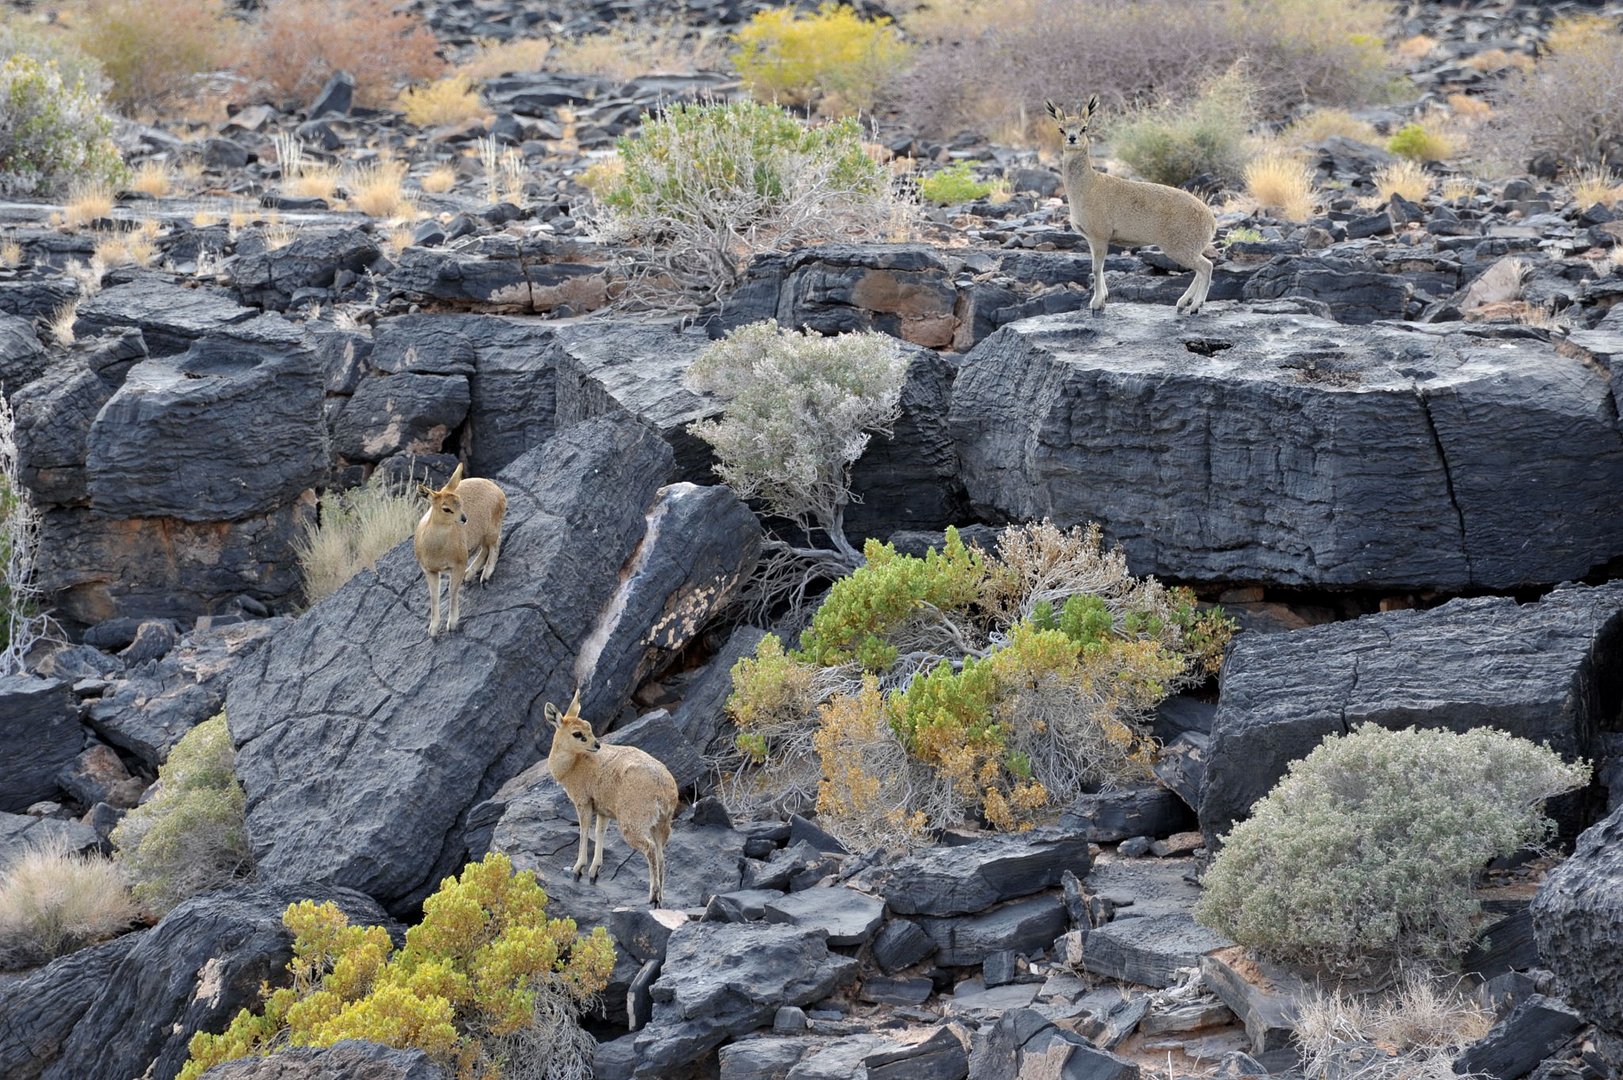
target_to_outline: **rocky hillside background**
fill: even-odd
[[[401,942],[443,880],[493,852],[538,875],[553,914],[608,931],[617,955],[605,988],[584,1014],[591,1070],[545,1069],[542,1050],[512,1050],[504,1074],[643,1078],[1386,1077],[1421,1068],[1511,1079],[1623,1076],[1623,109],[1623,6],[1569,3],[1355,4],[1329,29],[1299,4],[1115,5],[855,5],[789,49],[796,64],[895,18],[848,69],[749,62],[749,33],[779,17],[768,3],[354,2],[321,12],[298,0],[235,8],[131,2],[81,8],[8,3],[0,29],[4,79],[86,138],[75,161],[23,156],[22,107],[0,122],[0,612],[8,619],[0,711],[0,1076],[180,1076],[196,1032],[216,1033],[289,974],[288,905],[322,900]],[[888,848],[854,843],[815,795],[740,800],[733,669],[774,632],[792,647],[841,562],[823,550],[798,606],[759,586],[816,539],[723,485],[701,427],[728,407],[688,373],[715,340],[760,321],[827,336],[872,331],[893,340],[903,372],[894,421],[854,462],[845,534],[919,557],[958,534],[992,552],[1010,525],[1098,526],[1132,573],[1174,584],[1235,622],[1220,670],[1145,711],[1153,748],[1130,781],[1089,785],[1005,831],[985,812]],[[1317,747],[1363,727],[1509,733],[1593,767],[1586,785],[1549,800],[1550,844],[1476,862],[1470,946],[1446,957],[1435,1046],[1379,1027],[1378,1011],[1426,1012],[1402,977],[1337,983],[1368,1008],[1328,1036],[1321,976],[1197,921],[1201,879],[1233,830]],[[742,222],[761,195],[716,197],[722,225],[635,203],[636,156],[662,115],[778,101],[792,140],[844,130],[880,183],[821,204],[840,172],[800,144],[782,181],[818,212]],[[459,461],[509,495],[499,571],[487,587],[468,586],[458,632],[430,640],[422,575],[407,543],[393,543],[318,598],[300,553],[363,492],[443,482]],[[165,892],[122,897],[99,931],[8,945],[27,854],[127,855],[141,813],[207,774],[177,743],[223,712],[209,823],[226,882]],[[1099,166],[1187,185],[1218,212],[1216,273],[1202,315],[1174,316],[1188,274],[1153,247],[1111,251],[1109,308],[1091,315],[1088,245],[1073,229],[1042,97],[1077,102],[1105,98]],[[648,910],[645,865],[612,828],[600,881],[575,880],[576,811],[548,769],[544,708],[576,692],[599,735],[659,757],[682,790],[663,909]],[[208,1077],[452,1076],[447,1057],[384,1036],[216,1065]],[[1357,922],[1394,914],[1348,894]]]

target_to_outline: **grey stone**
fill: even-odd
[[[637,960],[643,962],[662,962],[670,933],[685,917],[669,911],[657,911],[638,906],[614,908],[608,914],[607,925],[618,946]]]
[[[1236,1016],[1228,1006],[1220,1002],[1198,1002],[1160,1007],[1151,1010],[1139,1024],[1138,1031],[1145,1036],[1190,1032],[1209,1027],[1219,1027],[1235,1022]]]
[[[589,719],[617,713],[633,686],[617,680],[640,669],[704,615],[707,601],[725,600],[713,581],[693,582],[686,595],[656,594],[643,588],[650,573],[675,581],[686,565],[716,565],[731,550],[743,561],[742,536],[666,531],[648,536],[648,513],[663,502],[658,486],[669,469],[669,448],[631,419],[594,420],[570,429],[509,467],[497,479],[509,498],[501,559],[490,589],[469,589],[460,629],[430,642],[422,626],[428,597],[408,545],[403,544],[318,605],[252,657],[229,687],[228,714],[247,800],[247,821],[260,875],[270,882],[313,879],[364,889],[389,904],[411,905],[462,862],[467,812],[544,753],[551,739],[541,713],[544,702],[564,703],[581,686]],[[302,764],[291,775],[283,763],[291,752]]]
[[[874,880],[892,911],[902,914],[950,915],[980,912],[993,904],[1058,886],[1066,869],[1084,877],[1091,863],[1087,839],[1078,833],[1048,827],[953,847],[939,847],[900,860],[878,870]]]
[[[1170,986],[1179,979],[1179,969],[1196,968],[1202,955],[1232,944],[1228,939],[1195,923],[1189,915],[1164,915],[1151,917],[1119,918],[1105,926],[1085,932],[1083,948],[1083,966],[1093,973],[1155,988]]]
[[[86,743],[69,682],[57,679],[43,679],[25,675],[0,675],[0,758],[6,762],[4,780],[0,782],[0,811],[22,812],[35,802],[56,797],[59,791],[58,774],[72,765]]]
[[[1129,917],[1145,918],[1161,915],[1187,914],[1200,897],[1201,891],[1193,879],[1193,861],[1182,859],[1156,860],[1131,860],[1103,855],[1086,878],[1086,887],[1115,908],[1124,909]]]
[[[805,1037],[778,1037],[764,1036],[744,1039],[721,1046],[718,1053],[719,1065],[719,1080],[784,1080],[789,1072],[814,1045],[822,1040]]]
[[[1524,907],[1494,922],[1481,931],[1476,942],[1463,958],[1462,967],[1485,981],[1513,970],[1524,970],[1545,966],[1540,956],[1529,909]]]
[[[966,516],[967,505],[948,416],[955,366],[946,358],[919,345],[905,348],[910,359],[899,403],[900,412],[889,437],[874,437],[851,471],[851,486],[858,500],[848,507],[845,519],[848,533],[856,543],[869,536],[885,537],[898,530],[936,530],[957,523]]]
[[[129,645],[118,653],[119,657],[125,664],[132,666],[162,659],[177,643],[180,634],[171,620],[145,620],[139,623],[134,637]]]
[[[1325,303],[1338,321],[1353,324],[1366,324],[1382,319],[1403,318],[1412,289],[1403,276],[1381,272],[1379,264],[1367,259],[1312,255],[1279,255],[1248,276],[1241,295],[1247,300],[1273,300],[1288,297],[1302,297]]]
[[[334,451],[350,462],[375,462],[395,454],[429,455],[445,451],[450,434],[465,422],[472,401],[467,377],[404,372],[387,376],[371,375],[362,379],[333,427]]]
[[[1315,989],[1288,970],[1234,947],[1203,955],[1198,961],[1203,982],[1243,1023],[1253,1050],[1260,1052],[1287,1048],[1293,1044],[1296,1020],[1301,1003],[1314,997]]]
[[[36,1080],[58,1057],[83,1015],[106,989],[107,981],[144,936],[138,932],[81,949],[15,979],[0,983],[0,1074],[11,1080]]]
[[[133,809],[147,785],[147,781],[132,777],[117,754],[109,747],[99,742],[94,742],[78,756],[73,764],[58,774],[58,783],[78,804],[87,807],[106,802],[121,809]]]
[[[988,1034],[978,1040],[970,1057],[968,1074],[969,1080],[1015,1080],[1019,1077],[1051,1076],[1064,1080],[1139,1080],[1139,1066],[1108,1052],[1088,1045],[1081,1035],[1058,1027],[1032,1008],[1007,1011]]]
[[[332,229],[303,228],[286,245],[240,256],[228,266],[229,281],[246,304],[272,310],[285,310],[296,292],[302,289],[331,287],[339,272],[360,273],[379,258],[381,250],[373,236],[360,228]]]
[[[784,896],[783,891],[772,889],[742,889],[718,895],[715,899],[725,901],[739,917],[728,921],[741,921],[762,920],[766,919],[766,905]]]
[[[91,728],[108,743],[141,759],[153,770],[166,761],[173,744],[196,725],[218,714],[224,705],[228,683],[238,666],[293,620],[279,617],[197,630],[185,636],[161,661],[132,672],[103,697],[90,703],[85,716]]]
[[[995,987],[1014,982],[1018,974],[1017,954],[1010,950],[1004,950],[990,954],[982,963],[982,979],[986,986]]]
[[[46,351],[34,329],[31,320],[0,312],[0,396],[9,401],[17,391],[44,373],[47,365]]]
[[[764,909],[767,922],[785,922],[798,927],[824,931],[831,946],[855,946],[867,943],[878,929],[882,920],[885,904],[881,899],[843,886],[808,888],[767,902]]]
[[[176,357],[151,358],[135,365],[92,423],[87,438],[86,475],[91,506],[102,515],[124,518],[172,517],[187,522],[236,521],[280,510],[320,481],[328,466],[321,412],[322,385],[314,354],[295,336],[272,344],[243,340],[218,331]]]
[[[1464,732],[1483,725],[1549,745],[1569,760],[1593,754],[1589,736],[1606,722],[1597,714],[1596,688],[1615,678],[1601,646],[1623,632],[1623,584],[1594,588],[1565,586],[1526,606],[1506,597],[1457,600],[1434,609],[1395,611],[1285,634],[1243,636],[1227,659],[1200,806],[1200,825],[1210,847],[1284,776],[1290,763],[1309,754],[1325,738],[1367,722],[1395,730],[1416,726]]]
[[[739,627],[732,632],[725,643],[701,673],[686,685],[681,703],[672,714],[671,720],[685,735],[690,742],[702,751],[711,751],[730,725],[724,710],[726,701],[732,691],[731,669],[740,658],[753,655],[765,631],[755,627]]]
[[[267,1057],[242,1058],[213,1067],[202,1075],[207,1080],[327,1080],[338,1076],[348,1080],[448,1080],[449,1075],[420,1050],[404,1050],[347,1038],[327,1048],[284,1048]]]
[[[780,925],[760,924],[689,923],[672,933],[662,974],[652,989],[655,1004],[652,1022],[636,1036],[637,1077],[662,1077],[701,1058],[722,1043],[768,1024],[780,1007],[812,1005],[856,977],[856,961],[829,953],[826,939],[818,932]]]
[[[16,393],[13,399],[19,478],[30,491],[36,504],[85,504],[88,498],[85,464],[89,431],[101,409],[112,397],[132,364],[146,357],[146,346],[138,330],[128,330],[97,342],[96,346],[58,361],[41,377]]]
[[[1163,310],[1121,304],[1105,319],[1061,315],[1027,320],[998,331],[966,356],[953,388],[951,420],[970,500],[981,512],[1016,519],[1049,517],[1063,527],[1097,520],[1109,540],[1122,545],[1135,571],[1185,580],[1360,588],[1497,589],[1578,578],[1623,553],[1623,503],[1609,495],[1623,486],[1623,437],[1608,404],[1608,373],[1534,340],[1493,341],[1439,328],[1349,327],[1305,316],[1226,312],[1206,325],[1172,330]]]
[[[1157,785],[1135,785],[1110,791],[1079,796],[1061,815],[1060,826],[1094,843],[1109,843],[1135,836],[1164,836],[1193,825],[1193,816],[1188,806],[1171,791]]]
[[[83,853],[100,848],[100,839],[93,827],[79,822],[4,812],[0,812],[0,868],[6,867],[17,857],[30,849],[58,845],[73,853]]]
[[[949,999],[944,1000],[943,1004],[947,1015],[986,1019],[998,1016],[1009,1010],[1028,1007],[1034,1002],[1041,988],[1041,983],[1009,983],[993,986],[987,985],[983,979],[972,977],[956,984]]]
[[[882,969],[888,972],[895,972],[912,966],[930,957],[936,951],[936,944],[931,938],[916,922],[906,919],[893,919],[887,922],[876,938],[873,945],[873,957]]]
[[[981,964],[988,954],[1004,949],[1033,954],[1045,949],[1066,929],[1067,917],[1062,898],[1058,894],[1047,893],[1012,902],[972,915],[943,918],[920,918],[920,926],[937,945],[936,961],[945,966],[971,966]]]
[[[150,930],[134,935],[131,945],[106,970],[81,976],[95,979],[95,991],[55,1057],[40,1073],[47,1080],[70,1080],[90,1076],[173,1076],[189,1057],[187,1043],[197,1030],[220,1031],[240,1009],[257,1003],[260,985],[267,980],[279,982],[291,953],[291,936],[280,920],[287,905],[303,899],[334,900],[354,923],[386,923],[382,911],[368,898],[352,892],[302,885],[282,888],[241,888],[202,895],[183,902]],[[48,966],[45,972],[76,959],[71,955]]]
[[[350,111],[356,86],[355,77],[346,71],[336,71],[331,76],[313,101],[307,113],[307,120],[315,120],[330,115],[347,115]]]
[[[1147,836],[1135,836],[1121,842],[1117,848],[1117,854],[1125,858],[1141,858],[1149,853],[1154,842]]]
[[[870,1052],[861,1063],[866,1067],[868,1080],[965,1080],[968,1074],[968,1056],[962,1042],[948,1027],[937,1027],[926,1039]]]
[[[1198,809],[1201,789],[1210,751],[1211,737],[1206,733],[1191,731],[1182,734],[1165,744],[1152,765],[1152,769],[1160,782],[1177,795],[1189,809]]]
[[[1531,914],[1538,952],[1544,964],[1553,971],[1565,997],[1589,1019],[1612,1034],[1623,1037],[1623,807],[1581,834],[1572,856],[1549,873],[1533,899]]]
[[[281,322],[264,323],[258,311],[240,305],[227,290],[212,287],[186,288],[164,277],[142,276],[129,283],[110,287],[78,304],[74,336],[84,339],[129,327],[139,329],[153,357],[183,352],[198,340],[225,333],[234,337],[257,335],[247,324],[262,326]]]
[[[1454,1062],[1455,1072],[1484,1075],[1495,1080],[1518,1080],[1563,1045],[1583,1026],[1583,1018],[1563,1002],[1543,995],[1534,995],[1518,1005],[1484,1037],[1461,1052]]]
[[[864,977],[859,995],[862,1000],[880,1004],[899,1005],[922,1005],[934,991],[934,981],[927,977],[897,978],[876,975]]]
[[[0,282],[0,312],[26,320],[48,319],[57,311],[79,298],[79,285],[73,278],[65,274],[48,274]]]

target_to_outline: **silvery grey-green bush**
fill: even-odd
[[[1447,961],[1457,957],[1474,938],[1480,906],[1472,889],[1488,861],[1546,841],[1554,825],[1542,812],[1543,800],[1587,783],[1588,765],[1564,763],[1553,750],[1499,731],[1389,730],[1367,723],[1346,736],[1333,736],[1291,767],[1286,777],[1253,808],[1253,816],[1229,832],[1205,879],[1196,919],[1241,943],[1283,961],[1343,970],[1373,968],[1408,960]]]

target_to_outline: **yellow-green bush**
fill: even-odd
[[[1554,751],[1499,731],[1388,730],[1367,723],[1348,735],[1328,737],[1253,807],[1252,816],[1231,830],[1204,880],[1196,918],[1239,942],[1287,962],[1353,970],[1424,960],[1455,960],[1474,937],[1480,906],[1473,889],[1488,861],[1546,841],[1554,825],[1542,814],[1543,800],[1586,783],[1588,766],[1564,763]]]
[[[251,864],[244,818],[246,796],[234,773],[234,751],[223,713],[194,727],[175,743],[165,764],[161,766],[155,793],[123,818],[110,836],[136,899],[151,911],[162,914],[191,895],[227,884]]]
[[[1112,152],[1146,180],[1179,187],[1201,178],[1232,185],[1240,180],[1249,155],[1246,138],[1255,119],[1251,92],[1244,66],[1238,65],[1208,83],[1192,102],[1167,102],[1128,114],[1108,125],[1107,134]]]
[[[864,565],[832,587],[791,655],[772,637],[734,667],[729,712],[740,730],[729,792],[738,803],[805,798],[814,788],[820,820],[856,845],[904,842],[975,813],[997,828],[1019,828],[1039,806],[1070,798],[1086,787],[1144,777],[1153,748],[1145,720],[1160,699],[1215,672],[1234,626],[1216,610],[1199,610],[1192,594],[1130,575],[1119,552],[1105,552],[1098,529],[1062,531],[1044,522],[1005,531],[995,556],[967,546],[951,528],[942,548],[914,558],[870,539]]]
[[[606,986],[615,959],[611,940],[603,927],[581,937],[573,920],[547,918],[547,896],[530,871],[514,874],[508,857],[495,852],[444,881],[424,905],[423,920],[407,932],[405,946],[396,951],[383,927],[353,927],[335,904],[306,901],[289,906],[282,921],[294,935],[291,985],[269,993],[259,1014],[243,1009],[222,1034],[197,1033],[180,1080],[195,1080],[214,1065],[242,1057],[267,1055],[287,1047],[326,1047],[348,1037],[419,1050],[458,1076],[497,1080],[508,1072],[497,1048],[544,1017],[558,1026],[548,1040],[532,1040],[531,1046],[551,1047],[559,1064],[591,1042],[574,1021],[581,1008]]]
[[[976,181],[971,174],[969,162],[961,161],[926,177],[919,182],[920,195],[926,200],[941,205],[954,205],[986,197],[993,191],[994,185],[989,182]]]
[[[906,63],[911,51],[887,18],[864,20],[845,4],[824,3],[815,14],[805,14],[792,7],[761,10],[734,36],[738,49],[733,59],[746,87],[758,97],[799,105],[815,104],[828,116],[871,110],[876,92],[884,80]]]
[[[1388,151],[1401,157],[1416,161],[1440,161],[1450,156],[1458,150],[1455,141],[1445,134],[1427,127],[1420,123],[1412,122],[1406,124],[1391,136],[1387,143]]]

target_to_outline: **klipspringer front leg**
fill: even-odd
[[[577,803],[576,807],[579,824],[579,841],[577,858],[572,869],[573,877],[578,880],[587,866],[588,862],[588,847],[591,827],[594,813],[590,806],[582,806]]]
[[[589,871],[589,878],[594,884],[598,880],[603,860],[606,827],[608,819],[606,815],[599,813],[596,818],[595,832],[596,836],[596,844],[595,853]]]
[[[440,573],[425,570],[424,572],[431,603],[428,621],[428,634],[431,638],[437,635],[436,625],[440,616]]]
[[[1094,290],[1090,304],[1090,309],[1096,312],[1104,310],[1109,292],[1104,277],[1104,265],[1108,249],[1108,241],[1095,241],[1093,237],[1088,237],[1092,266],[1092,273]]]

